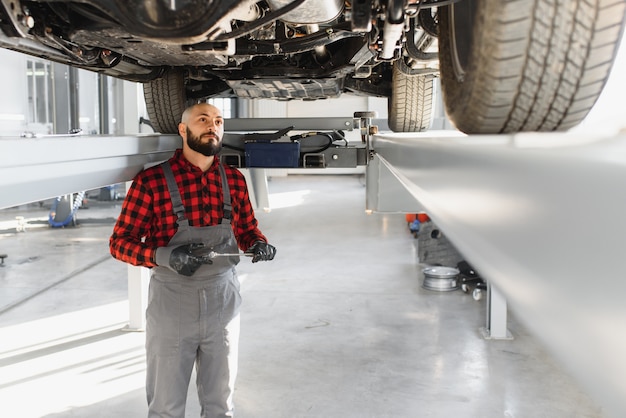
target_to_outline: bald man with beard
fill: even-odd
[[[189,382],[194,364],[196,368],[198,394],[203,418],[233,417],[233,396],[237,367],[241,299],[236,269],[240,257],[234,255],[209,259],[197,255],[199,248],[225,254],[238,254],[240,249],[252,257],[252,262],[273,260],[276,251],[259,229],[250,200],[244,176],[236,169],[223,164],[216,157],[222,146],[224,120],[220,110],[213,105],[202,103],[187,108],[183,113],[178,127],[183,144],[167,162],[144,170],[135,177],[126,197],[110,240],[110,250],[113,257],[127,263],[151,269],[146,331],[148,417],[184,417]]]

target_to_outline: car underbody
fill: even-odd
[[[158,131],[175,132],[178,117],[187,104],[213,97],[227,97],[316,100],[348,93],[389,98],[389,126],[396,131],[421,131],[430,127],[434,79],[440,77],[448,114],[459,129],[469,133],[563,130],[577,124],[592,107],[606,81],[623,29],[624,5],[603,0],[587,3],[577,0],[566,0],[568,8],[553,0],[511,5],[498,0],[449,0],[435,1],[401,0],[172,0],[34,0],[30,1],[0,0],[0,46],[130,81],[144,83],[149,114]],[[561,98],[567,86],[574,86],[573,90]]]

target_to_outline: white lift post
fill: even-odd
[[[498,288],[491,283],[488,283],[487,296],[486,325],[481,331],[485,339],[490,339],[507,340],[514,338],[507,328],[508,310],[506,299],[503,293],[498,290]]]

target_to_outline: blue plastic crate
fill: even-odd
[[[280,168],[295,168],[299,167],[300,146],[300,142],[259,142],[249,142],[245,143],[245,158],[247,167]]]

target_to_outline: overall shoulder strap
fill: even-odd
[[[180,227],[181,223],[188,222],[185,216],[185,211],[184,207],[178,186],[175,180],[173,172],[170,165],[168,161],[161,164],[170,194],[174,212],[177,218],[177,222]]]
[[[223,210],[224,214],[221,223],[230,223],[232,219],[232,207],[230,191],[228,184],[228,180],[223,166],[220,162],[219,167],[222,185],[223,199]]]

